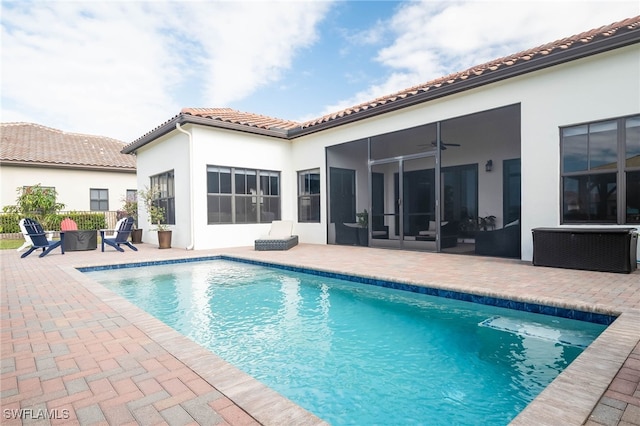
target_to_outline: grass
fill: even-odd
[[[0,239],[0,250],[8,250],[12,249],[14,250],[18,248],[23,244],[24,240],[25,239]]]

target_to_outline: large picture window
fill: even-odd
[[[150,182],[151,188],[158,188],[158,193],[157,198],[153,200],[153,204],[164,209],[164,217],[163,224],[175,224],[175,204],[174,181],[174,171],[173,170],[150,177]]]
[[[298,222],[320,222],[320,169],[312,169],[298,172]]]
[[[562,128],[561,130],[562,182],[562,223],[608,223],[623,224],[640,223],[640,115]]]
[[[280,172],[218,166],[207,166],[207,208],[208,224],[239,223],[265,223],[280,219]]]

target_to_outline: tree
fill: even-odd
[[[4,206],[3,211],[10,213],[15,213],[27,217],[32,217],[42,223],[46,226],[47,219],[61,210],[65,208],[65,204],[57,202],[57,191],[53,188],[42,187],[39,183],[35,185],[27,187],[19,187],[16,189],[18,196],[16,199],[16,205],[10,206]]]

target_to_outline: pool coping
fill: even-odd
[[[312,269],[305,266],[274,260],[266,262],[234,253],[229,255],[198,256],[157,261],[121,263],[117,265],[104,265],[77,267],[60,267],[76,278],[88,289],[173,355],[223,393],[260,422],[266,424],[327,424],[320,419],[197,344],[86,276],[78,269],[108,269],[124,265],[137,266],[225,259],[305,271],[314,270],[323,274],[341,276],[346,274],[321,268]],[[616,320],[575,360],[522,411],[510,424],[517,425],[544,424],[584,424],[621,367],[638,342],[637,331],[640,327],[640,313],[633,311],[622,312],[604,305],[571,304],[548,298],[508,297],[492,292],[475,292],[474,296],[495,298],[504,300],[515,299],[522,302],[568,310],[616,316]],[[427,286],[423,283],[408,280],[396,282],[445,292],[470,293],[450,286]],[[361,279],[395,282],[358,274]],[[210,373],[211,365],[215,365],[216,375]]]

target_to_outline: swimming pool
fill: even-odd
[[[331,278],[220,260],[205,262],[90,272],[92,278],[125,297],[158,318],[320,417],[334,424],[418,423],[441,424],[474,424],[481,418],[483,424],[506,424],[549,383],[605,328],[601,325],[481,305],[347,282]]]

